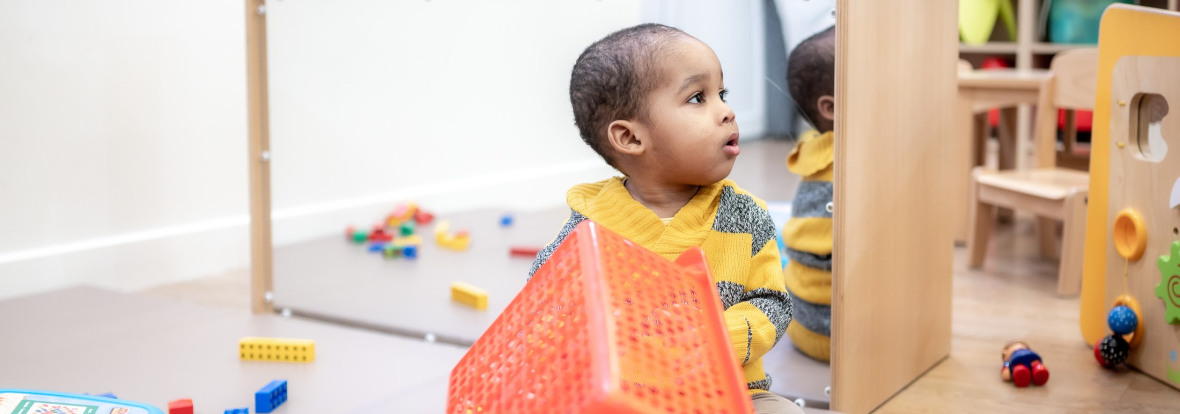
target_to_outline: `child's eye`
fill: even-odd
[[[720,98],[723,102],[727,102],[727,96],[729,95],[729,91],[726,89],[722,89],[719,93]]]
[[[703,103],[704,100],[703,95],[701,92],[696,92],[698,93],[694,93],[689,99],[688,102],[691,103],[696,104]]]

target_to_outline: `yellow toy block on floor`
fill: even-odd
[[[436,241],[439,246],[449,249],[458,251],[462,251],[467,249],[470,243],[470,237],[468,233],[464,231],[457,232],[452,235],[449,231],[450,225],[448,221],[443,220],[436,225],[435,232]]]
[[[419,211],[418,205],[413,202],[399,205],[387,216],[386,222],[389,227],[396,227],[407,221],[413,219]]]
[[[315,362],[315,340],[304,339],[254,337],[245,337],[239,340],[239,355],[242,360],[253,360],[287,362]]]
[[[1174,388],[1180,388],[1180,264],[1180,208],[1170,200],[1180,178],[1180,113],[1174,109],[1180,107],[1180,43],[1180,13],[1117,4],[1106,9],[1101,22],[1095,107],[1080,322],[1084,340],[1096,346],[1104,366],[1124,362]]]
[[[452,282],[451,289],[452,300],[479,310],[487,310],[487,292],[481,288],[462,282]]]
[[[396,238],[392,243],[395,247],[416,246],[421,246],[422,242],[421,238],[417,235],[413,235]]]

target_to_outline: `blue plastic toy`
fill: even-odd
[[[13,413],[69,412],[96,413],[126,412],[128,414],[164,414],[160,409],[144,404],[100,396],[20,389],[0,389],[0,407],[5,410],[4,414]]]
[[[269,413],[282,404],[287,400],[287,380],[274,380],[255,393],[256,413]]]
[[[410,259],[415,259],[418,257],[417,250],[417,246],[410,245],[403,248],[402,253],[403,257]]]
[[[248,408],[238,408],[234,409],[226,409],[223,414],[249,414],[249,412]]]
[[[506,214],[501,217],[500,223],[501,227],[508,227],[512,225],[514,219],[512,215]]]
[[[1131,333],[1136,329],[1138,322],[1137,317],[1133,310],[1126,306],[1117,306],[1112,308],[1108,315],[1108,325],[1115,334],[1122,335],[1126,335]]]

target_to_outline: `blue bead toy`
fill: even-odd
[[[1126,306],[1117,306],[1112,308],[1108,315],[1108,325],[1115,334],[1124,335],[1132,333],[1136,328],[1138,324],[1138,318],[1132,309]]]

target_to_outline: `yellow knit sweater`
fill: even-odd
[[[785,333],[792,314],[790,298],[786,293],[778,250],[775,241],[775,227],[763,202],[726,180],[704,187],[665,225],[656,214],[631,197],[620,178],[575,186],[567,194],[567,201],[572,210],[570,218],[552,243],[540,251],[529,276],[538,269],[579,222],[589,219],[672,261],[691,246],[700,246],[705,252],[722,304],[735,359],[740,363],[751,394],[769,390],[770,379],[763,369],[762,356],[772,348]]]
[[[834,139],[831,132],[821,134],[813,130],[805,134],[787,158],[788,170],[803,177],[792,203],[792,216],[783,228],[783,240],[787,248],[786,253],[790,260],[785,270],[786,283],[795,311],[795,318],[788,331],[792,344],[805,354],[819,360],[826,361],[830,360],[831,290],[832,218]]]

